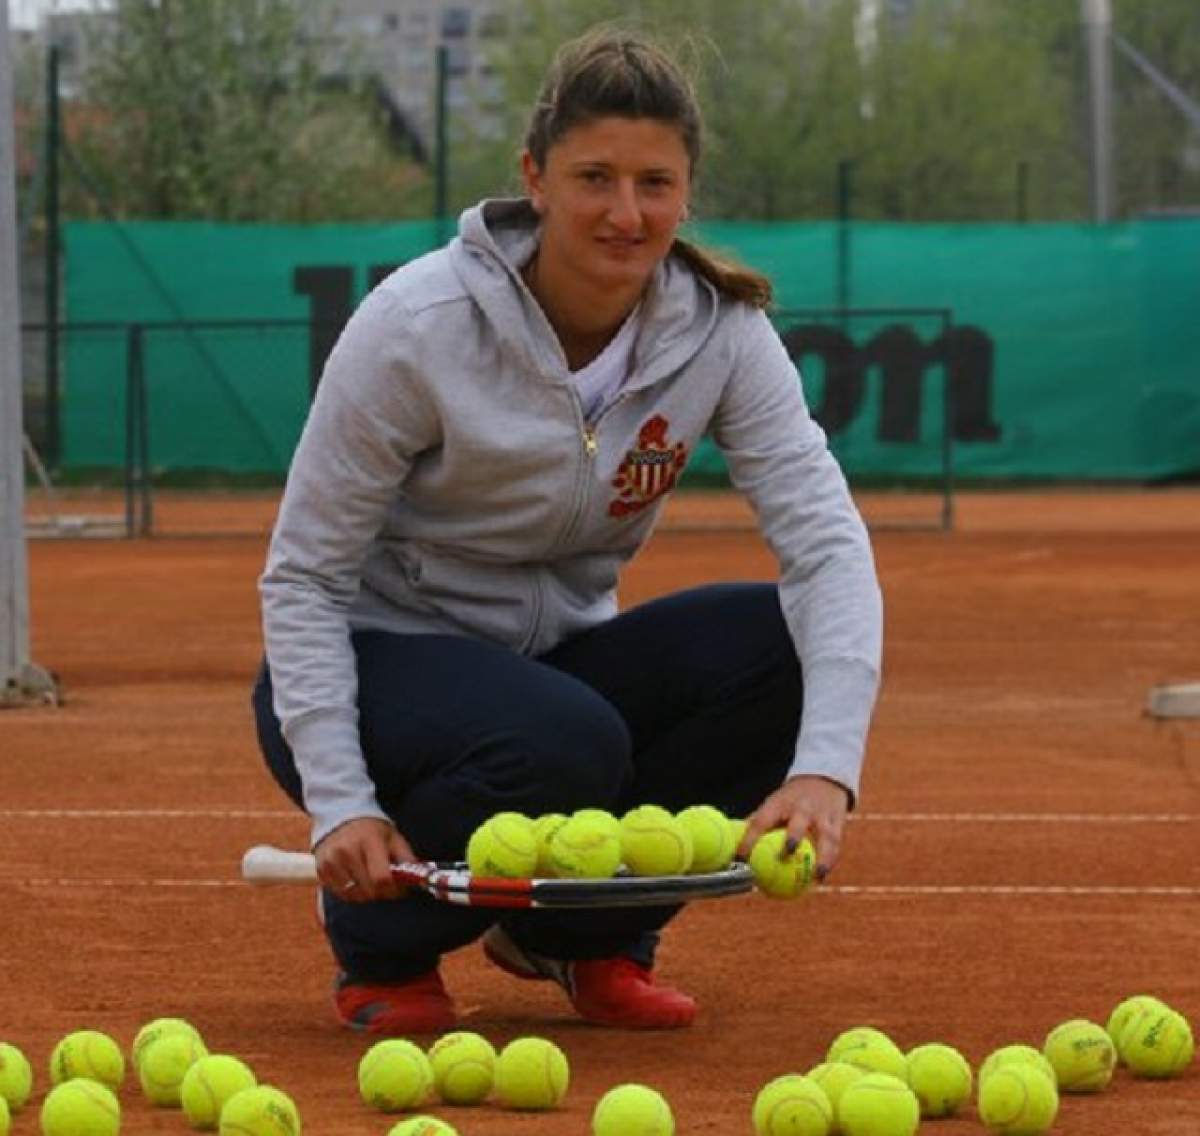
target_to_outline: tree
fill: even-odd
[[[305,221],[428,215],[430,198],[425,173],[391,146],[366,81],[351,73],[349,80],[331,84],[327,48],[304,0],[116,0],[111,11],[94,15],[82,97],[92,110],[73,147],[88,180],[70,198],[75,212],[146,218],[199,218],[236,221]]]

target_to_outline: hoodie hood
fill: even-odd
[[[458,237],[450,245],[451,262],[463,286],[478,305],[511,358],[528,362],[538,374],[559,379],[567,376],[566,358],[550,323],[520,275],[520,269],[533,257],[540,240],[540,219],[527,198],[485,200],[461,214]],[[715,287],[673,254],[658,265],[643,296],[641,325],[634,349],[638,378],[631,389],[647,386],[684,367],[701,349],[716,325],[720,301]]]

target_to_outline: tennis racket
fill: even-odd
[[[441,901],[469,906],[508,908],[586,908],[667,905],[734,895],[752,890],[753,876],[747,864],[737,861],[724,870],[696,875],[637,876],[623,872],[606,879],[521,879],[472,876],[465,863],[409,862],[392,865],[393,878],[402,885],[424,892]],[[250,848],[242,859],[242,877],[251,884],[315,884],[318,879],[313,855],[262,845]]]

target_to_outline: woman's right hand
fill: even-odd
[[[367,816],[349,821],[330,832],[313,848],[320,883],[347,902],[367,902],[375,900],[397,898],[402,890],[392,878],[391,863],[415,860],[415,856],[409,843],[390,822]]]

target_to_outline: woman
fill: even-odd
[[[339,1018],[350,1027],[399,1034],[451,1028],[456,1013],[438,972],[440,956],[483,935],[487,957],[518,977],[559,981],[581,1017],[605,1025],[646,1028],[688,1026],[696,1013],[693,999],[653,980],[657,934],[678,908],[497,915],[416,898],[397,903],[389,862],[460,858],[473,828],[498,811],[544,812],[708,803],[749,818],[742,851],[773,826],[816,839],[820,875],[832,869],[858,781],[880,662],[881,606],[868,538],[822,432],[809,418],[795,371],[763,311],[771,293],[764,277],[720,262],[678,239],[700,151],[701,119],[691,87],[669,56],[635,35],[605,30],[567,44],[556,57],[531,118],[522,165],[527,198],[486,201],[465,213],[452,245],[399,269],[362,303],[331,354],[290,471],[261,584],[267,660],[253,696],[261,745],[274,777],[311,816],[326,930],[340,969],[334,1000]],[[706,431],[713,434],[780,562],[779,584],[721,585],[682,592],[618,614],[617,573],[645,541],[688,456]]]

